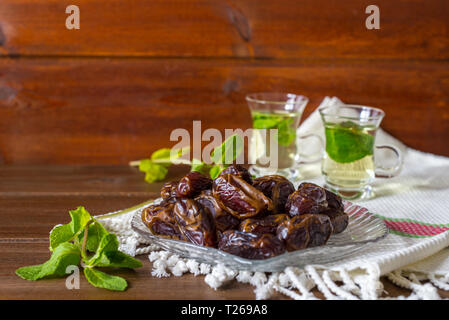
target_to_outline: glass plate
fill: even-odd
[[[235,270],[242,270],[266,272],[276,272],[283,271],[287,266],[301,267],[311,264],[318,264],[323,265],[336,262],[345,258],[354,256],[368,245],[381,239],[385,238],[388,234],[388,229],[383,221],[372,214],[365,208],[344,200],[345,207],[345,211],[349,216],[349,223],[346,229],[341,234],[332,235],[326,245],[322,246],[285,253],[272,258],[261,260],[252,260],[233,255],[214,248],[195,245],[187,242],[162,238],[151,234],[141,219],[141,213],[143,209],[138,210],[131,221],[131,225],[134,230],[146,239],[166,250],[185,258],[194,259],[199,262],[212,265],[221,264]]]

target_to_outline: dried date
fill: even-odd
[[[325,188],[326,195],[326,199],[328,203],[328,209],[322,213],[325,214],[330,218],[333,228],[333,233],[340,233],[345,230],[349,222],[349,217],[344,211],[344,205],[341,197],[338,195],[326,189]]]
[[[228,230],[223,233],[220,239],[218,246],[219,249],[234,255],[249,259],[267,259],[279,255],[285,251],[284,243],[277,236],[270,234],[260,234],[250,233],[233,230]]]
[[[212,216],[209,210],[193,199],[185,199],[179,198],[174,205],[174,213],[175,219],[181,232],[187,240],[197,245],[202,245],[212,247],[216,247],[217,239],[215,224]]]
[[[328,208],[337,211],[344,211],[344,207],[343,202],[341,197],[334,193],[326,189],[324,189],[326,194],[326,199],[328,203]]]
[[[254,179],[253,184],[254,187],[264,193],[264,195],[271,199],[273,203],[274,209],[274,213],[285,213],[285,206],[287,202],[289,195],[293,193],[295,189],[293,185],[289,180],[282,176],[278,175],[268,175],[270,176],[265,176]]]
[[[348,215],[344,213],[344,206],[341,197],[323,188],[311,183],[302,183],[296,191],[290,195],[286,205],[286,209],[291,216],[310,214],[322,214],[326,215],[330,218],[333,229],[333,233],[340,233],[347,227],[349,220]]]
[[[163,200],[165,201],[174,203],[176,200],[177,195],[177,191],[178,181],[171,181],[166,183],[165,183],[162,188],[160,193]]]
[[[224,169],[220,174],[221,175],[230,174],[238,176],[250,184],[253,184],[253,181],[251,175],[248,170],[244,167],[240,165],[236,164],[230,166],[229,167]]]
[[[300,216],[296,216],[280,225],[277,231],[277,236],[281,239],[285,241],[285,244],[288,251],[292,251],[323,245],[327,242],[333,231],[332,225],[329,217],[321,214],[305,214]]]
[[[332,225],[333,227],[333,233],[335,234],[343,232],[345,230],[349,223],[349,217],[344,211],[340,211],[332,209],[329,209],[323,213],[329,217]]]
[[[142,219],[153,234],[166,238],[188,241],[194,244],[218,248],[229,253],[250,259],[265,259],[281,254],[286,250],[291,251],[323,245],[327,242],[331,234],[341,232],[348,226],[348,217],[345,213],[342,199],[337,195],[317,185],[310,183],[302,183],[296,192],[292,183],[284,177],[276,175],[260,177],[253,180],[245,167],[233,165],[225,169],[214,181],[199,172],[191,172],[178,181],[167,182],[161,189],[162,202],[148,207],[142,212]]]
[[[305,224],[301,224],[299,223],[302,219],[298,222],[298,218],[301,216],[296,216],[289,220],[286,221],[278,227],[277,232],[278,237],[285,242],[286,250],[291,251],[305,249],[308,245],[310,241],[310,236]]]
[[[250,218],[245,220],[240,223],[239,230],[243,232],[262,234],[267,233],[276,234],[276,231],[279,226],[286,221],[289,220],[289,216],[285,214],[276,214],[274,215],[269,215],[263,218],[259,219],[254,219]]]
[[[304,221],[308,226],[308,229],[310,237],[310,241],[308,247],[313,247],[320,246],[326,244],[330,236],[333,232],[333,228],[329,217],[325,215],[321,214],[314,214],[309,216],[303,217]]]
[[[177,197],[193,198],[199,194],[204,190],[211,188],[212,180],[199,172],[193,171],[183,177],[179,182],[177,186]]]
[[[213,196],[220,200],[232,215],[237,218],[242,220],[248,218],[253,217],[265,211],[271,211],[273,207],[272,201],[260,191],[239,177],[231,174],[226,174],[215,178],[213,185]]]
[[[211,190],[204,190],[199,196],[194,199],[201,204],[210,211],[215,221],[216,229],[221,232],[224,232],[225,230],[232,229],[236,228],[239,224],[240,220],[231,215],[226,209],[224,205],[217,199],[213,195]]]
[[[146,225],[149,229],[152,234],[160,236],[166,238],[177,240],[183,240],[184,238],[178,227],[173,215],[173,210],[174,206],[173,203],[165,202],[160,203],[162,204],[155,204],[150,206],[146,208],[142,211],[142,220]]]
[[[320,186],[310,183],[302,183],[296,191],[289,196],[286,205],[286,209],[288,213],[292,216],[300,215],[305,214],[312,214],[321,213],[327,210],[328,206],[326,195],[326,190]]]

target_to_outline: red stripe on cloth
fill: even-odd
[[[392,229],[392,230],[410,234],[424,236],[429,236],[436,235],[449,230],[449,227],[439,226],[433,226],[425,225],[417,223],[404,221],[398,221],[384,220],[384,221],[388,228]]]
[[[411,235],[412,236],[434,236],[449,230],[449,225],[445,225],[437,226],[427,225],[422,222],[404,221],[395,221],[387,217],[377,216],[383,220],[388,228],[395,231]],[[361,216],[367,215],[371,215],[367,209],[358,205],[356,205],[348,201],[344,201],[345,211],[356,219]]]

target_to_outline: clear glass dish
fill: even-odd
[[[212,265],[221,264],[235,270],[242,270],[266,272],[278,272],[284,270],[287,266],[300,267],[311,264],[318,264],[322,265],[332,263],[348,257],[354,256],[368,245],[384,238],[388,235],[388,229],[384,222],[372,214],[367,209],[345,200],[345,211],[349,216],[349,223],[345,231],[339,234],[332,235],[326,245],[312,248],[285,253],[272,258],[261,260],[252,260],[233,255],[214,248],[195,245],[187,242],[162,238],[152,234],[141,220],[141,213],[143,209],[138,210],[131,221],[131,225],[134,230],[142,236],[163,249],[171,252],[185,258],[194,259],[199,262]]]

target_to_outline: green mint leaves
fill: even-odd
[[[217,147],[213,150],[211,154],[211,158],[212,162],[218,165],[225,165],[230,164],[237,159],[240,154],[243,150],[244,142],[241,136],[237,135],[233,135],[226,139],[223,144]]]
[[[209,174],[210,178],[213,179],[217,178],[221,172],[225,167],[217,165],[210,167]]]
[[[88,211],[83,207],[79,207],[75,210],[68,211],[72,220],[69,224],[56,226],[50,233],[50,251],[52,251],[52,256],[48,261],[40,265],[23,267],[16,270],[17,275],[26,280],[37,280],[47,278],[54,278],[67,276],[66,270],[68,266],[74,265],[77,266],[82,262],[86,279],[94,286],[111,290],[124,291],[127,286],[127,282],[123,278],[116,276],[112,276],[96,269],[96,267],[137,268],[141,267],[142,263],[138,260],[118,250],[119,244],[116,236],[108,232],[96,219],[92,218]]]
[[[90,215],[85,209],[84,207],[79,207],[75,210],[68,211],[72,220],[69,224],[57,226],[51,231],[50,236],[50,251],[52,251],[58,246],[62,243],[69,241],[75,238],[75,236],[81,232],[89,222],[92,219]]]
[[[55,248],[51,257],[48,261],[40,265],[31,266],[25,267],[20,268],[16,270],[16,274],[22,278],[28,280],[36,280],[46,278],[58,277],[62,277],[66,275],[66,268],[71,265],[78,265],[81,259],[80,248],[74,244],[68,242],[64,242]]]
[[[163,148],[156,151],[152,154],[150,159],[145,159],[131,163],[132,165],[135,163],[139,166],[139,170],[145,173],[145,180],[149,183],[164,180],[168,172],[167,168],[173,164],[181,163],[185,163],[182,158],[182,157],[189,152],[190,148],[185,148],[173,150],[167,148]]]
[[[368,133],[369,128],[365,128],[357,124],[350,121],[346,121],[339,124],[325,125],[326,147],[326,152],[331,159],[339,163],[348,163],[359,160],[368,155],[373,155],[374,140],[374,136]]]
[[[90,283],[96,287],[117,291],[124,291],[127,286],[127,282],[123,278],[116,276],[109,275],[105,273],[90,267],[85,267],[84,272],[86,278]]]
[[[278,144],[284,146],[288,146],[294,142],[296,138],[296,125],[295,121],[299,118],[299,114],[297,115],[286,114],[286,115],[270,113],[256,112],[252,112],[253,128],[256,129],[278,129]]]
[[[145,182],[146,180],[149,184],[150,183],[162,180],[167,176],[168,170],[164,165],[155,163],[153,162],[149,159],[143,159],[145,160],[141,160],[139,166],[139,170],[145,173]]]
[[[164,180],[168,173],[168,166],[179,164],[191,165],[191,171],[197,171],[209,176],[213,179],[217,177],[223,169],[227,167],[238,158],[244,148],[244,142],[242,137],[238,134],[234,134],[227,139],[219,146],[212,150],[211,155],[211,160],[214,164],[207,164],[195,158],[192,161],[184,159],[183,156],[189,153],[190,148],[175,149],[173,150],[166,148],[160,149],[152,153],[150,159],[145,159],[137,161],[133,161],[129,164],[132,166],[137,165],[140,171],[145,172],[145,181],[150,183]]]
[[[102,239],[108,235],[107,231],[100,223],[96,222],[94,223],[89,225],[88,230],[88,235],[85,247],[87,251],[92,252],[96,252]],[[83,240],[84,236],[84,229],[79,235],[79,240],[80,244]]]

